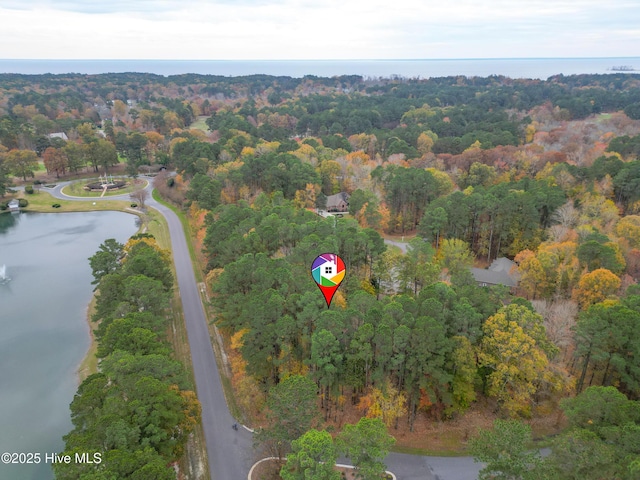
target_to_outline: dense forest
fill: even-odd
[[[477,442],[468,441],[471,452],[488,463],[486,474],[510,475],[514,478],[637,478],[640,458],[640,223],[640,77],[633,74],[556,76],[543,81],[498,77],[479,78],[387,79],[252,76],[235,78],[198,75],[163,76],[130,73],[98,75],[0,75],[0,196],[10,191],[11,183],[120,170],[132,176],[157,172],[164,165],[178,175],[158,174],[155,184],[161,194],[189,215],[218,326],[225,336],[233,386],[245,422],[263,428],[262,442],[279,456],[298,456],[306,443],[327,442],[324,429],[352,430],[351,418],[377,419],[410,447],[431,423],[455,423],[477,411],[496,424],[478,436],[513,448],[523,470],[510,471]],[[132,301],[144,301],[150,295],[129,291],[128,260],[100,280],[100,333],[109,345],[110,330],[148,321],[126,310],[124,320],[109,320],[125,306],[104,292],[121,288]],[[329,310],[308,273],[312,259],[327,251],[343,257],[348,273]],[[281,430],[277,399],[295,382],[311,391],[310,409],[319,408],[319,414],[305,417],[306,431]],[[554,433],[552,455],[543,460],[526,452],[532,423],[546,418]],[[509,258],[514,284],[479,282],[473,272]],[[350,195],[345,215],[317,215],[327,209],[327,199],[340,192]],[[112,364],[105,358],[101,373],[91,381],[105,389]],[[172,284],[163,275],[154,287],[161,296]],[[166,460],[177,452],[173,446],[158,445]],[[291,465],[281,478],[302,478]]]

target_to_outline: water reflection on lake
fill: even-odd
[[[0,285],[0,452],[37,452],[42,454],[60,452],[64,445],[62,438],[71,428],[69,405],[78,386],[77,369],[89,346],[89,328],[86,322],[86,309],[92,295],[92,277],[88,259],[105,239],[114,238],[123,243],[136,232],[136,217],[122,212],[0,214],[0,267],[6,265],[6,276],[11,280]],[[54,478],[49,466],[43,462],[38,465],[20,466],[0,464],[0,479],[25,480],[46,480]]]

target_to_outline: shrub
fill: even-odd
[[[173,187],[175,184],[175,179],[172,177],[171,177],[167,179],[167,186],[169,187]]]
[[[58,203],[55,203],[51,205],[53,206],[51,207],[55,208],[59,208],[62,206]]]
[[[29,203],[26,199],[21,198],[17,201],[19,202],[19,207],[27,207]]]
[[[138,205],[135,203],[131,203],[130,205],[132,208],[136,208]]]
[[[29,185],[25,186],[25,193],[29,194],[33,194],[34,193],[34,189],[32,185]]]
[[[3,211],[8,209],[8,201],[4,201],[6,202],[0,202],[0,211]]]

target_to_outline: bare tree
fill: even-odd
[[[571,201],[569,201],[560,207],[556,209],[552,216],[552,220],[567,228],[572,228],[576,226],[578,222],[579,218],[579,213]]]
[[[148,197],[148,192],[144,189],[133,191],[130,195],[131,200],[135,202],[139,205],[140,209],[145,207],[145,202]]]
[[[534,300],[532,303],[536,311],[543,317],[547,335],[550,341],[562,350],[565,357],[567,352],[573,348],[573,330],[578,312],[578,307],[576,303],[570,300],[563,300],[559,299],[554,301],[542,300]]]

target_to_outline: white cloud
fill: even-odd
[[[594,0],[531,0],[524,2],[509,0],[468,0],[446,1],[404,0],[329,0],[322,2],[306,0],[223,0],[116,0],[109,2],[70,0],[0,0],[0,58],[195,59],[305,59],[390,58],[459,58],[573,56],[613,56],[636,55],[640,50],[640,12],[634,1],[610,0],[607,4]]]

